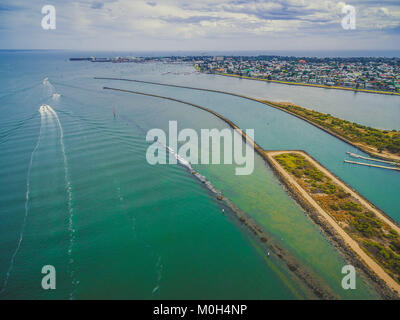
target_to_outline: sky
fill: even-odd
[[[61,0],[0,0],[0,49],[50,49],[136,51],[195,51],[214,50],[218,51],[281,50],[337,50],[341,51],[364,50],[400,50],[400,0],[349,0],[345,2],[330,0],[254,0],[250,1],[240,0],[80,0],[73,1]],[[41,24],[43,18],[42,9],[43,5],[52,5],[56,10],[56,29],[44,30]],[[341,22],[344,16],[342,8],[349,5],[355,8],[355,29],[344,29]]]

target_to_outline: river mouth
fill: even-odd
[[[205,185],[212,193],[216,194],[219,201],[223,200],[229,208],[231,208],[238,220],[257,236],[259,241],[270,244],[267,250],[273,250],[276,255],[285,263],[289,269],[293,273],[306,284],[317,297],[325,299],[331,299],[336,296],[325,286],[315,276],[310,274],[306,267],[299,265],[298,261],[291,255],[267,233],[263,231],[262,227],[247,214],[243,212],[229,199],[223,197],[220,191],[216,189],[206,178],[195,171],[186,160],[182,159],[180,163]],[[234,130],[238,131],[242,137],[244,142],[254,147],[258,155],[269,163],[275,169],[265,151],[255,142],[247,137],[245,133],[232,122],[219,114],[207,108],[180,100],[172,98],[141,92],[115,88],[105,87],[103,89],[119,92],[147,96],[153,98],[176,102],[205,111],[218,118],[227,124]],[[311,215],[312,211],[308,206],[303,206],[308,213],[313,217],[313,221],[322,226],[325,233],[338,249],[341,247],[342,243],[337,236],[335,236],[330,227],[315,216]],[[341,254],[349,260],[357,263],[358,267],[363,268],[362,264],[355,258],[351,251],[341,250]],[[377,286],[384,296],[388,297],[392,297],[389,290],[384,286]],[[364,277],[368,274],[365,267],[362,271]],[[292,193],[294,199],[301,199],[294,193]],[[180,158],[172,151],[174,157]],[[380,284],[380,281],[376,282],[374,277],[375,284]],[[163,146],[169,150],[172,148]],[[304,203],[299,201],[301,205]]]
[[[5,178],[11,168],[14,173],[7,186],[11,193],[3,186],[0,194],[6,205],[1,212],[2,230],[2,244],[8,244],[1,252],[1,275],[4,275],[21,225],[20,204],[25,197],[26,167],[39,131],[39,119],[36,114],[20,131],[19,122],[29,118],[43,104],[49,104],[58,114],[64,130],[64,139],[72,188],[76,235],[73,251],[75,277],[74,298],[180,298],[184,295],[190,298],[240,298],[285,299],[308,298],[313,296],[272,258],[265,262],[265,250],[261,255],[253,237],[221,213],[221,204],[191,174],[180,167],[155,167],[146,165],[144,157],[147,146],[142,132],[133,125],[131,120],[146,129],[164,126],[170,119],[178,119],[187,126],[210,127],[225,126],[199,111],[183,115],[184,109],[179,104],[157,102],[149,98],[124,97],[103,93],[97,81],[90,81],[99,72],[98,67],[87,70],[61,63],[65,70],[59,75],[53,70],[61,68],[59,59],[55,59],[54,64],[50,63],[46,75],[60,96],[41,96],[40,77],[37,88],[30,89],[25,97],[10,97],[6,104],[19,106],[1,123],[8,124],[4,128],[12,130],[0,146],[3,152],[1,174]],[[199,166],[194,169],[204,176],[230,200],[271,233],[271,237],[281,243],[323,280],[332,291],[345,298],[376,298],[380,297],[366,285],[355,293],[344,293],[340,287],[340,266],[345,262],[332,245],[328,243],[295,203],[288,197],[264,162],[260,158],[256,162],[256,174],[243,180],[235,178],[231,167]],[[50,298],[50,294],[35,289],[36,282],[32,272],[42,266],[44,257],[52,257],[61,275],[69,273],[64,266],[68,266],[68,195],[65,191],[64,170],[60,134],[54,124],[49,123],[44,141],[34,159],[32,171],[32,195],[26,231],[28,241],[23,242],[4,297]],[[72,285],[70,276],[61,276],[58,298],[69,298]],[[204,105],[213,108],[220,98],[207,95]],[[172,90],[170,96],[183,98],[185,92]],[[29,293],[16,290],[23,282],[30,289]],[[239,111],[235,123],[247,119]],[[256,135],[263,137],[264,130],[257,128]],[[235,108],[236,101],[229,100],[225,103]],[[198,96],[194,95],[189,100],[199,103]],[[102,72],[117,72],[105,66]],[[113,116],[112,107],[118,112],[115,120]],[[4,221],[13,213],[14,220]],[[104,292],[104,283],[105,279],[108,292]],[[236,279],[239,272],[243,279]],[[153,78],[162,71],[156,71]],[[270,140],[263,140],[268,145]]]

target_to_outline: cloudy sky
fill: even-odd
[[[0,0],[0,49],[61,49],[146,51],[151,50],[165,51],[172,50],[341,50],[400,50],[400,0],[346,0],[346,2],[331,0],[232,0],[79,0],[75,1],[59,0]],[[54,5],[56,12],[56,30],[42,30],[41,21],[44,16],[41,12],[43,5]],[[341,8],[346,5],[353,5],[356,10],[356,30],[344,30],[341,24],[343,16]]]

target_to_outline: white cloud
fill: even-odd
[[[139,42],[156,46],[160,42],[171,41],[175,44],[184,40],[194,43],[213,43],[213,38],[238,44],[238,38],[244,43],[253,38],[278,39],[295,39],[303,37],[303,43],[323,37],[339,39],[351,37],[349,33],[345,34],[340,25],[341,17],[341,8],[346,3],[333,0],[312,1],[308,0],[283,0],[275,1],[205,0],[201,1],[183,0],[85,0],[70,2],[54,0],[57,13],[57,30],[51,34],[40,29],[40,13],[41,1],[7,0],[4,6],[13,6],[21,9],[8,11],[0,9],[0,35],[4,40],[2,46],[36,40],[38,45],[52,41],[55,47],[68,46],[81,47],[88,43],[98,43],[99,48],[109,48],[111,42],[113,46],[124,48],[128,45]],[[384,8],[377,2],[369,1],[368,3],[353,0],[352,4],[357,8],[357,34],[353,32],[354,41],[369,35],[371,41],[376,39],[376,33],[400,27],[400,3],[387,1]],[[7,36],[7,31],[15,37]],[[315,46],[321,45],[315,42]]]
[[[380,10],[384,15],[389,16],[389,10],[387,8],[383,7],[381,7]]]

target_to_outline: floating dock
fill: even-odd
[[[385,169],[397,171],[400,171],[400,168],[393,167],[389,167],[380,165],[365,163],[355,161],[345,160],[344,161],[345,163],[349,163],[354,164],[367,166],[372,167],[382,168]]]
[[[399,166],[399,163],[378,159],[367,157],[356,154],[349,152],[345,152],[352,157],[363,159],[371,161],[379,162]]]

